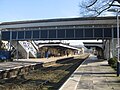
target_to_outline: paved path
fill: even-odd
[[[118,77],[116,76],[116,72],[109,66],[106,60],[98,60],[95,56],[91,55],[90,56],[81,66],[79,66],[76,70],[71,76],[63,85],[59,90],[120,90],[120,77]]]

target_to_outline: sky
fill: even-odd
[[[80,1],[83,1],[81,0],[0,0],[0,22],[8,22],[15,21],[32,20],[37,20],[46,19],[63,18],[68,18],[77,17],[81,17],[80,14],[80,9],[79,5]],[[66,42],[70,42],[72,44],[82,44],[82,41],[64,41]]]
[[[81,17],[80,14],[80,8],[79,6],[82,1],[87,1],[85,0],[0,0],[0,22],[6,22],[15,21],[32,20],[50,19],[59,18],[68,18],[77,17]],[[113,15],[109,12],[108,14],[108,12],[103,15]]]
[[[58,18],[78,17],[80,16],[79,11],[79,6],[80,0],[0,0],[0,22],[10,21],[14,21],[29,20],[47,19]]]

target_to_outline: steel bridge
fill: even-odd
[[[54,19],[38,20],[24,21],[8,22],[4,22],[0,24],[1,33],[2,35],[1,39],[4,40],[10,41],[11,40],[83,40],[88,39],[86,40],[99,39],[107,39],[116,38],[117,34],[116,21],[116,17],[90,17],[86,18],[84,17],[82,18],[68,18]]]

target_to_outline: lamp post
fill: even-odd
[[[2,37],[1,32],[2,28],[0,28],[0,41],[1,39],[1,35]]]
[[[116,12],[117,22],[117,76],[119,76],[120,69],[119,66],[120,62],[119,64],[119,58],[120,54],[119,56],[120,50],[119,52],[120,47],[119,38],[119,14],[120,10],[118,9],[109,9],[108,11],[112,12]]]

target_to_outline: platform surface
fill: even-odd
[[[83,65],[80,65],[68,79],[61,87],[59,90],[120,90],[120,77],[117,77],[116,72],[114,69],[109,66],[107,60],[102,60],[96,59],[98,58],[92,55],[90,55],[90,57],[81,64]]]

